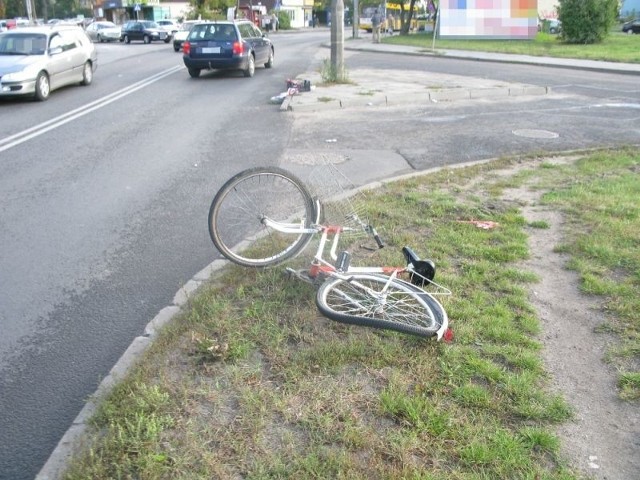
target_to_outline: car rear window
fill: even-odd
[[[191,41],[205,40],[222,41],[235,41],[237,38],[234,25],[230,24],[209,24],[205,25],[194,25],[188,37]]]

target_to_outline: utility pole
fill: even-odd
[[[353,33],[352,35],[354,39],[360,38],[359,37],[359,0],[353,0],[352,28]]]
[[[343,82],[345,73],[344,66],[344,0],[332,0],[331,15],[332,15],[331,28],[331,67],[335,75],[335,80],[339,82]]]
[[[30,24],[35,24],[35,10],[33,5],[32,0],[25,0],[26,11],[28,19]]]

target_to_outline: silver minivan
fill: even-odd
[[[26,95],[32,95],[36,100],[43,101],[48,99],[50,92],[63,86],[75,84],[90,85],[97,66],[97,56],[95,47],[82,29],[74,26],[39,26],[14,29],[0,33],[0,97]]]

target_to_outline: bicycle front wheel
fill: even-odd
[[[302,230],[309,229],[315,221],[316,209],[312,196],[303,182],[286,170],[276,167],[259,167],[243,171],[231,178],[223,185],[214,198],[211,205],[208,218],[209,232],[213,243],[223,256],[237,264],[252,267],[265,267],[278,264],[299,254],[308,244],[313,234]],[[271,227],[264,223],[266,219],[291,226],[293,231],[286,233]]]
[[[425,291],[399,279],[390,280],[387,276],[372,274],[354,274],[345,279],[331,277],[322,284],[317,292],[316,303],[319,310],[323,315],[338,322],[391,330],[423,337],[442,336],[447,327],[448,321],[445,310],[439,302]]]

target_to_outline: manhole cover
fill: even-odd
[[[549,139],[554,138],[558,138],[559,134],[550,131],[533,129],[520,129],[518,130],[513,130],[512,133],[517,136],[532,138]]]

